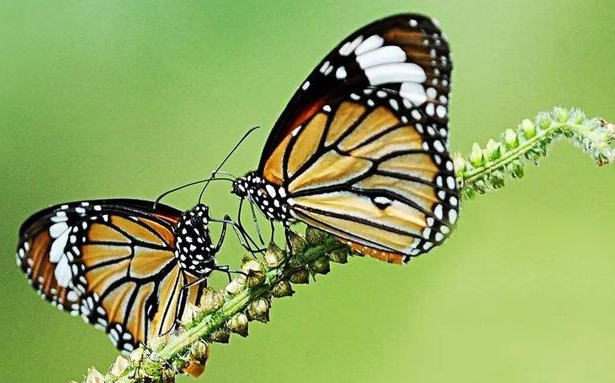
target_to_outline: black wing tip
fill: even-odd
[[[115,199],[108,199],[86,200],[61,203],[55,204],[41,210],[28,217],[21,225],[19,231],[19,237],[21,241],[33,234],[37,232],[37,229],[43,226],[43,222],[48,221],[57,211],[97,205],[102,207],[101,211],[108,210],[119,210],[150,212],[157,212],[172,216],[179,216],[183,213],[174,207],[161,203],[156,203],[150,200],[146,200],[125,198],[119,198]]]

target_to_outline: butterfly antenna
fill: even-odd
[[[225,178],[218,178],[212,177],[210,178],[204,179],[192,182],[176,187],[165,192],[158,196],[154,203],[154,208],[155,210],[156,206],[163,198],[172,193],[183,189],[191,186],[211,181],[212,180],[223,180],[232,182],[235,179]]]
[[[235,145],[231,151],[227,155],[216,169],[216,170],[212,172],[212,177],[208,180],[206,182],[199,196],[198,203],[201,203],[202,197],[210,181],[217,178],[215,177],[225,163],[238,148],[247,137],[253,132],[259,128],[259,126],[249,129]]]
[[[219,174],[225,175],[230,177],[231,178],[235,179],[239,178],[235,176],[234,175],[227,171],[222,170],[218,170],[215,175],[214,173],[213,175],[214,179],[216,175]]]

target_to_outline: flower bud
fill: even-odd
[[[225,288],[226,293],[229,295],[233,296],[238,294],[242,291],[244,290],[245,286],[242,281],[236,278],[231,281]],[[242,275],[241,279],[245,278]]]
[[[328,235],[324,232],[320,230],[314,228],[310,226],[307,226],[305,233],[306,242],[312,245],[318,245],[323,243],[328,237]]]
[[[212,289],[208,288],[203,290],[203,293],[200,300],[199,305],[202,311],[206,313],[210,313],[216,311],[221,308],[224,303],[224,298],[221,293]]]
[[[497,170],[492,172],[489,176],[489,180],[491,185],[495,188],[500,188],[504,186],[505,182],[505,176],[503,172],[499,170]]]
[[[279,266],[285,258],[285,252],[281,249],[274,243],[272,242],[267,249],[264,256],[264,260],[266,265],[271,268],[275,268]]]
[[[553,119],[560,123],[565,123],[567,122],[569,118],[569,114],[567,109],[560,107],[555,107],[552,113]]]
[[[331,262],[339,263],[341,264],[345,264],[349,261],[347,261],[348,255],[347,250],[341,249],[337,249],[339,250],[334,250],[328,253],[328,257]]]
[[[229,342],[230,334],[228,331],[224,330],[218,330],[214,332],[213,332],[210,337],[211,341],[219,343],[227,343]]]
[[[524,167],[522,161],[518,160],[516,160],[511,163],[512,168],[512,176],[515,178],[522,178],[524,174]]]
[[[198,377],[204,372],[206,363],[209,357],[209,346],[206,342],[199,341],[192,345],[188,355],[189,360],[187,364],[184,368],[184,372],[194,377]]]
[[[501,145],[492,139],[489,139],[489,140],[486,146],[486,155],[485,157],[490,160],[496,160],[500,158],[502,153],[502,149]]]
[[[260,298],[248,304],[247,311],[247,315],[250,320],[256,320],[265,323],[269,322],[269,314],[270,304],[269,300],[264,298]]]
[[[181,321],[183,323],[187,323],[192,321],[200,314],[201,310],[200,308],[189,302],[187,302],[184,308],[184,310],[182,314]]]
[[[98,371],[94,368],[93,367],[88,369],[88,373],[85,382],[88,383],[104,383],[104,376]]]
[[[144,351],[142,347],[138,347],[138,348],[132,351],[129,355],[129,359],[131,363],[135,364],[140,362],[143,358]]]
[[[260,262],[254,259],[247,260],[242,266],[242,270],[247,276],[244,283],[248,287],[254,287],[260,285],[264,281],[265,277],[265,273],[262,266]]]
[[[116,358],[116,359],[110,370],[111,375],[118,377],[122,375],[122,374],[126,369],[129,365],[129,360],[124,357],[121,355]]]
[[[483,152],[480,147],[477,143],[474,143],[469,157],[470,162],[473,166],[478,167],[482,166],[485,162],[485,159],[483,155]]]
[[[518,138],[515,132],[511,129],[507,129],[505,132],[504,136],[504,140],[507,148],[510,150],[517,148],[519,144]]]
[[[160,382],[163,383],[175,383],[175,375],[174,371],[164,368],[161,373],[161,377]]]
[[[309,282],[309,273],[306,267],[300,269],[294,273],[290,276],[290,282],[296,284],[308,284]]]
[[[454,169],[457,176],[459,176],[463,175],[467,168],[467,163],[465,159],[462,154],[457,152],[453,156]]]
[[[236,333],[244,337],[248,336],[248,320],[247,316],[243,313],[237,313],[228,320],[226,324],[228,329],[232,332]]]
[[[294,290],[293,290],[291,285],[288,280],[283,280],[279,282],[272,288],[271,293],[273,297],[280,298],[288,296],[292,296],[294,294]]]
[[[319,274],[328,274],[330,271],[330,265],[328,257],[320,257],[310,264],[310,268],[312,272]]]
[[[487,186],[486,182],[482,179],[478,179],[474,184],[474,187],[477,193],[482,194],[484,194],[487,190]]]
[[[536,127],[533,122],[528,119],[526,119],[522,121],[521,125],[521,129],[525,138],[530,139],[536,135]]]
[[[294,254],[298,254],[303,252],[307,246],[307,243],[305,239],[291,230],[289,230],[288,236],[290,241],[290,245]]]

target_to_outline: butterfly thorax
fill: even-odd
[[[251,172],[233,182],[233,193],[242,198],[246,198],[257,205],[260,210],[266,215],[268,219],[280,221],[287,226],[294,221],[291,211],[291,201],[286,190],[283,186],[277,185],[268,181],[254,172]]]
[[[202,204],[198,204],[194,208],[183,213],[175,228],[176,242],[175,256],[183,270],[197,277],[204,277],[209,275],[215,266],[215,248],[212,243],[208,227],[209,221],[208,207]]]

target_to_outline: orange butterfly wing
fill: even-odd
[[[295,95],[274,127],[261,158],[260,173],[267,181],[286,188],[295,218],[335,235],[362,253],[393,263],[399,263],[429,250],[447,237],[456,221],[459,209],[459,198],[454,176],[454,167],[447,150],[448,130],[448,99],[452,66],[449,55],[449,48],[437,25],[430,19],[417,15],[398,15],[370,24],[349,36],[325,58]]]
[[[137,344],[172,330],[186,303],[196,304],[202,288],[199,284],[183,289],[195,279],[181,270],[174,256],[175,240],[173,228],[181,214],[178,210],[159,204],[154,210],[152,202],[133,200],[109,200],[68,204],[49,208],[32,217],[21,228],[17,260],[30,282],[40,295],[61,309],[80,316],[93,325],[106,331],[117,348],[130,352]]]

